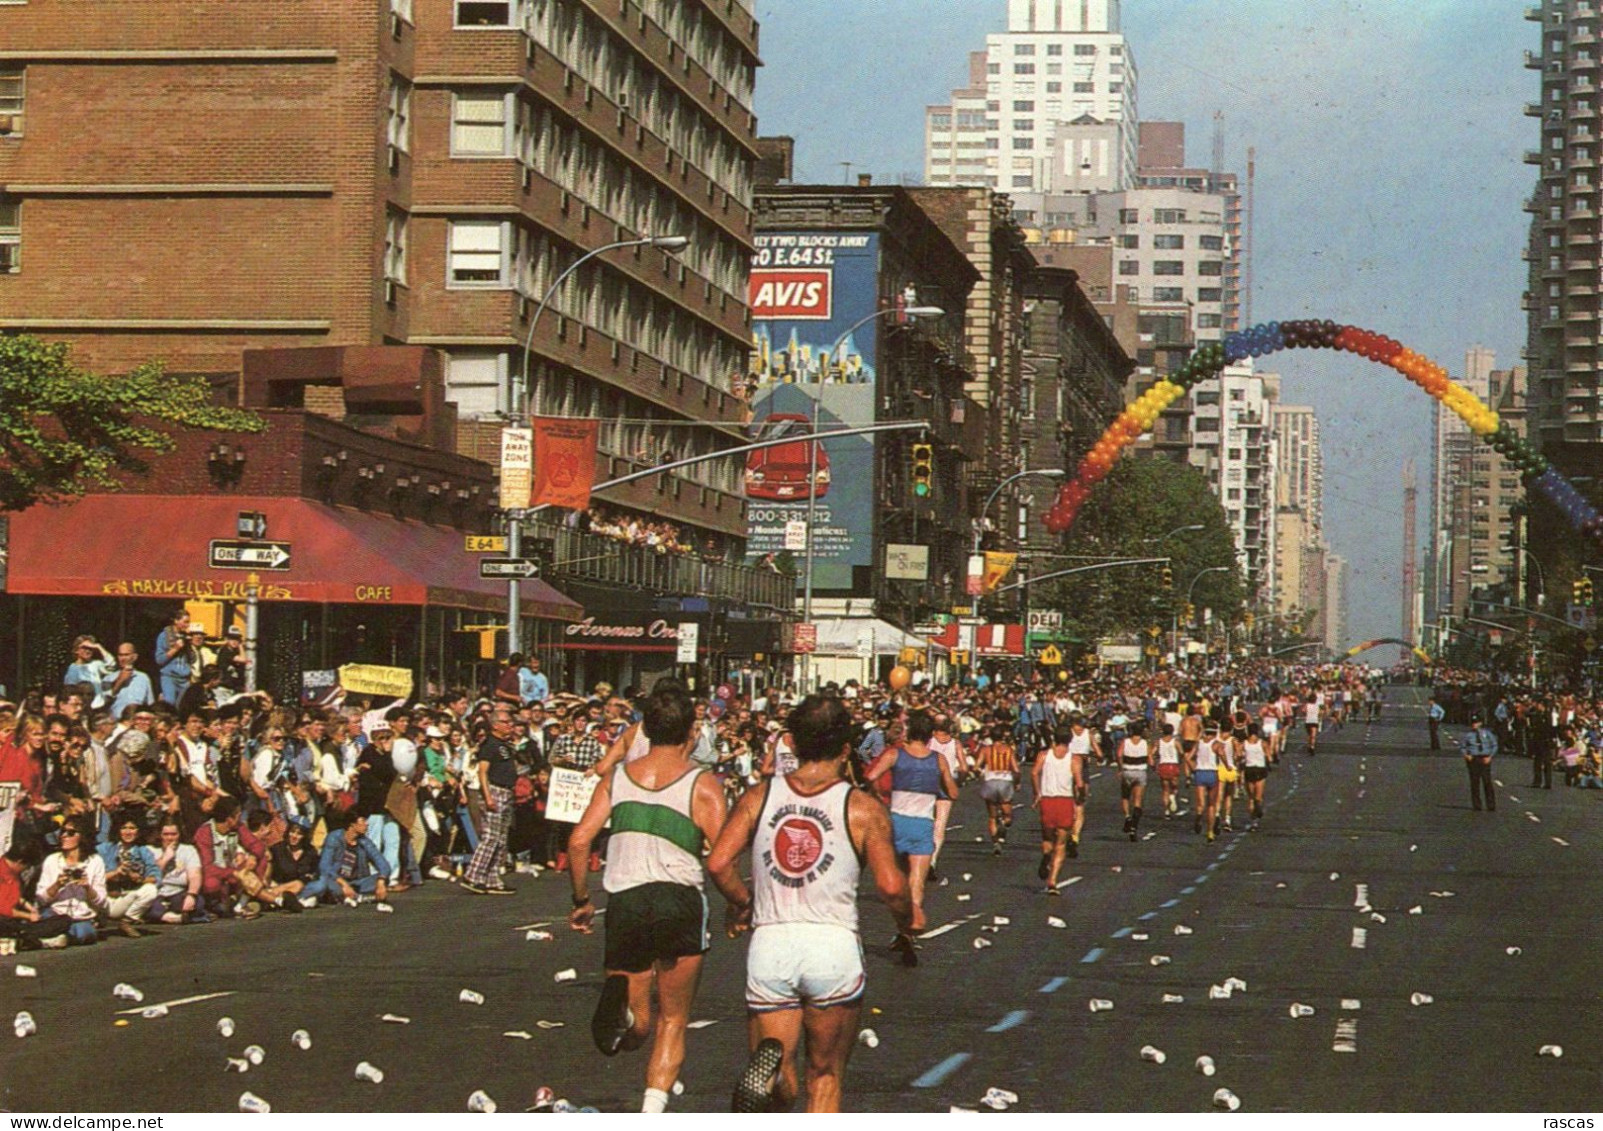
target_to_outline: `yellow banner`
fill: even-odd
[[[413,690],[413,672],[409,669],[361,664],[347,664],[338,669],[339,685],[348,692],[398,699],[410,698]]]
[[[984,553],[983,592],[990,593],[1000,586],[1015,566],[1018,557],[1017,553],[993,552]]]

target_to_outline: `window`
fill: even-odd
[[[1160,224],[1180,224],[1186,222],[1186,211],[1182,209],[1156,209],[1154,215],[1154,222]]]
[[[0,275],[20,273],[21,230],[20,217],[20,202],[0,195]]]
[[[1092,82],[1075,82],[1073,85],[1073,92],[1079,94],[1088,94],[1095,93],[1095,84]]]
[[[1153,302],[1178,302],[1183,301],[1183,289],[1179,287],[1154,287],[1153,292]]]
[[[1014,54],[1017,56],[1033,56],[1035,53],[1035,45],[1026,43],[1019,43],[1014,45]]]
[[[1034,130],[1036,122],[1032,119],[1015,119],[1012,123],[1013,130],[1021,132],[1029,132]]]
[[[1115,44],[1110,46],[1110,55],[1117,57],[1123,55],[1124,49],[1121,44]]]
[[[448,284],[454,286],[505,286],[507,275],[507,245],[505,225],[497,221],[457,221],[449,225]]]
[[[1196,319],[1196,324],[1199,329],[1219,329],[1222,325],[1222,318],[1219,314],[1199,313]]]
[[[451,353],[447,359],[446,380],[446,398],[457,406],[458,414],[464,418],[489,416],[502,411],[508,374],[508,355],[503,352],[464,351]]]
[[[1197,274],[1204,276],[1222,276],[1222,261],[1216,260],[1205,260],[1198,263],[1197,268]]]
[[[996,137],[989,137],[985,139],[986,141],[986,148],[990,150],[998,150],[1000,147],[1000,139]]]
[[[1216,235],[1203,235],[1199,237],[1199,247],[1205,250],[1222,250],[1223,246],[1223,237]]]
[[[1140,245],[1140,236],[1137,234],[1126,234],[1119,235],[1118,240],[1118,247],[1125,249],[1139,249]]]
[[[1062,75],[1062,64],[1058,63],[1048,63],[1045,72],[1049,75]]]
[[[1035,147],[1034,139],[1030,137],[1016,137],[1012,139],[1012,148],[1016,150],[1029,150]]]
[[[1035,111],[1035,105],[1034,101],[1028,100],[1015,100],[1013,104],[1013,110],[1016,112],[1024,112],[1028,113]]]
[[[1122,260],[1119,264],[1119,274],[1122,276],[1133,276],[1139,274],[1139,261],[1135,260]]]
[[[1076,44],[1074,48],[1074,54],[1078,57],[1095,56],[1097,52],[1096,44]]]
[[[1026,175],[1024,176],[1014,176],[1012,179],[1012,187],[1029,189],[1033,184],[1033,177]]]
[[[1185,246],[1185,236],[1178,234],[1157,234],[1154,238],[1153,248],[1163,250],[1183,250]]]
[[[1157,260],[1153,264],[1153,274],[1159,276],[1178,276],[1184,274],[1184,261]]]
[[[459,28],[466,27],[484,27],[503,28],[519,26],[518,19],[520,5],[519,0],[455,0],[455,26]]]
[[[21,133],[24,108],[24,71],[19,68],[0,67],[0,136]]]
[[[504,156],[507,152],[507,96],[493,95],[453,95],[453,121],[451,151],[453,156]]]
[[[1001,71],[1001,65],[997,63],[991,63],[987,65],[987,73],[991,75],[1000,75]]]
[[[1199,288],[1197,292],[1197,301],[1200,303],[1218,303],[1223,301],[1223,293],[1222,288]]]
[[[1061,93],[1062,87],[1061,82],[1048,81],[1046,84],[1046,92],[1050,94],[1055,93]]]
[[[406,280],[407,214],[392,209],[388,211],[387,218],[383,269],[385,279],[404,284]]]
[[[1020,63],[1015,63],[1013,67],[1013,73],[1016,75],[1033,75],[1036,73],[1034,64]]]
[[[1139,223],[1139,215],[1137,209],[1120,209],[1119,214],[1119,224],[1135,224]]]
[[[412,92],[411,84],[398,76],[392,75],[390,81],[387,136],[389,144],[396,149],[405,152],[409,152],[410,134],[410,103]]]
[[[1122,82],[1111,82],[1108,87],[1108,93],[1111,95],[1117,95],[1122,93]]]
[[[948,114],[932,114],[930,120],[931,128],[938,130],[949,130],[952,126],[952,116]]]

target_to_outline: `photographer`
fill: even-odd
[[[141,825],[137,816],[130,814],[121,818],[116,825],[117,840],[100,845],[98,850],[105,872],[105,885],[109,898],[107,914],[125,936],[141,937],[136,925],[157,900],[160,875],[154,852],[141,842]]]
[[[47,917],[63,917],[70,920],[67,938],[72,945],[85,945],[97,942],[96,915],[109,911],[104,862],[93,850],[93,839],[87,823],[70,821],[60,829],[61,849],[47,856],[42,864],[37,890],[40,905],[48,905]]]

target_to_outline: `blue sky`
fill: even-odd
[[[1523,50],[1538,48],[1538,28],[1509,0],[1124,0],[1124,29],[1139,67],[1142,118],[1185,121],[1191,163],[1210,161],[1214,113],[1224,113],[1226,167],[1245,174],[1247,146],[1257,149],[1252,311],[1255,322],[1319,316],[1389,334],[1461,374],[1466,348],[1479,343],[1495,350],[1500,368],[1517,364],[1524,339],[1524,199],[1534,191],[1535,171],[1520,155],[1539,146],[1538,125],[1521,108],[1540,97],[1535,72],[1523,68]],[[760,131],[797,137],[797,180],[840,184],[846,163],[883,181],[921,174],[923,109],[966,81],[966,55],[1006,25],[1004,0],[759,0],[764,66],[757,76]],[[1349,637],[1354,642],[1400,630],[1401,465],[1411,455],[1420,467],[1422,545],[1429,500],[1430,400],[1396,375],[1350,357],[1311,352],[1282,354],[1260,363],[1285,377],[1285,400],[1315,406],[1325,433],[1327,537],[1353,567]]]

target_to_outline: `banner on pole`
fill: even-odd
[[[994,591],[1006,578],[1013,569],[1017,561],[1018,554],[1009,552],[985,552],[984,557],[982,592],[987,593]]]
[[[534,475],[530,506],[550,505],[573,510],[588,509],[595,474],[598,421],[540,417],[533,420]]]

